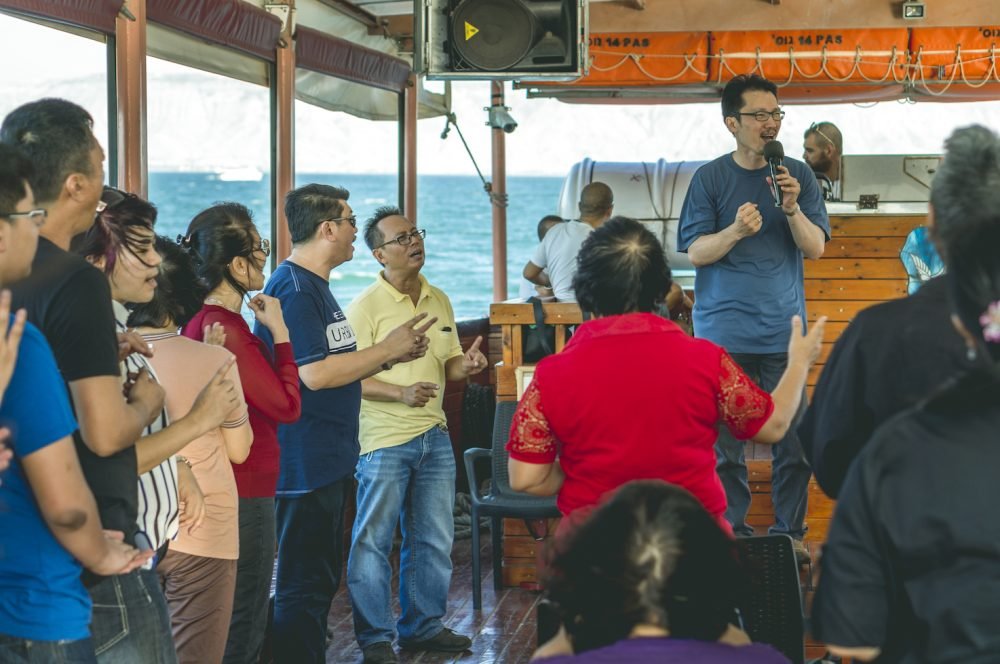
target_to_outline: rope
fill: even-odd
[[[483,185],[483,189],[487,194],[492,204],[502,208],[506,208],[508,204],[508,198],[506,193],[501,195],[494,192],[492,188],[492,183],[486,180],[482,173],[460,128],[457,123],[457,119],[455,113],[448,113],[446,116],[446,125],[441,134],[441,139],[445,140],[450,130],[450,126],[454,126],[469,157]]]

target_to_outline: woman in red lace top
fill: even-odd
[[[825,319],[821,320],[803,337],[801,321],[795,316],[787,370],[772,395],[761,390],[747,377],[723,349],[706,340],[689,337],[674,323],[653,313],[672,285],[670,273],[660,242],[639,222],[618,216],[592,233],[581,248],[574,286],[580,307],[595,317],[581,325],[562,352],[540,361],[515,413],[508,445],[511,487],[537,495],[557,495],[564,526],[568,528],[618,486],[635,479],[659,479],[684,487],[695,495],[728,533],[732,530],[724,518],[727,498],[715,470],[714,446],[719,424],[727,426],[737,438],[773,444],[783,437],[799,404],[809,369],[819,353]]]

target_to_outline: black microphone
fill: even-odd
[[[766,143],[764,147],[763,156],[767,160],[770,173],[772,189],[775,199],[775,207],[782,207],[783,193],[776,179],[777,171],[777,167],[782,165],[784,154],[783,145],[778,140],[773,140]]]

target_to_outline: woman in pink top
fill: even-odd
[[[258,321],[269,329],[275,341],[273,356],[267,346],[253,334],[240,312],[244,296],[264,286],[263,268],[270,249],[269,243],[261,238],[246,207],[237,203],[220,203],[201,212],[192,221],[181,243],[191,256],[200,282],[207,292],[202,309],[184,326],[183,335],[201,341],[204,328],[219,322],[226,330],[225,348],[236,356],[255,440],[246,462],[234,468],[239,497],[239,526],[240,548],[234,605],[224,662],[238,664],[258,660],[267,624],[268,603],[274,563],[275,541],[274,498],[279,469],[278,424],[294,422],[300,417],[301,401],[298,372],[279,300],[259,293],[248,304]]]
[[[189,443],[180,451],[179,462],[190,464],[204,496],[205,517],[198,529],[181,529],[157,569],[169,606],[173,636],[180,664],[218,663],[223,659],[232,610],[239,553],[237,491],[232,465],[244,462],[250,451],[253,438],[237,367],[232,363],[227,374],[241,398],[221,425]],[[156,237],[156,249],[162,259],[154,299],[133,308],[128,321],[155,350],[150,362],[166,392],[165,406],[169,418],[177,419],[189,412],[200,389],[233,355],[223,348],[194,341],[178,334],[180,328],[200,310],[204,292],[197,282],[189,256],[179,246],[163,237]]]

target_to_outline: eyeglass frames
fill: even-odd
[[[808,133],[816,132],[816,133],[831,145],[836,145],[834,141],[828,136],[819,128],[823,123],[819,122],[820,123],[812,123],[808,129]]]
[[[376,249],[381,248],[394,243],[398,244],[403,247],[409,246],[415,238],[420,238],[421,240],[426,237],[426,229],[418,229],[409,233],[403,234],[374,248]]]
[[[766,111],[746,112],[739,112],[738,115],[743,116],[751,116],[759,122],[765,122],[769,118],[775,121],[781,121],[785,117],[786,112],[782,110],[776,110],[770,112]]]
[[[43,209],[34,209],[26,212],[20,212],[0,213],[0,218],[6,218],[11,220],[18,219],[28,219],[35,223],[36,226],[40,228],[44,224],[47,217],[47,210]]]
[[[265,258],[269,256],[271,251],[271,247],[269,239],[261,238],[259,242],[256,246],[251,246],[251,253],[260,252],[264,254]]]
[[[101,198],[97,205],[96,210],[97,214],[103,212],[118,205],[129,197],[134,195],[119,189],[109,186],[105,186],[103,190]]]
[[[357,228],[357,217],[354,215],[344,217],[332,218],[323,221],[330,221],[334,222],[343,221],[348,221],[353,228]]]

